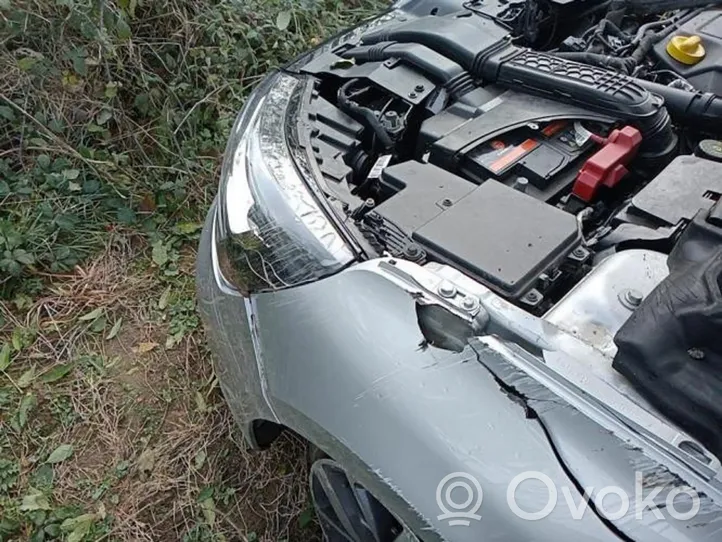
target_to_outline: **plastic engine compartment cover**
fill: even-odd
[[[488,180],[469,194],[414,232],[413,239],[440,260],[465,268],[491,287],[506,296],[516,298],[523,295],[543,272],[561,262],[581,242],[576,217],[496,181]]]
[[[722,164],[694,156],[679,156],[652,181],[633,198],[633,210],[644,215],[655,218],[673,226],[684,220],[691,220],[700,209],[710,210],[722,193]]]
[[[684,24],[668,39],[660,41],[654,48],[655,55],[671,69],[682,76],[699,90],[716,94],[722,94],[722,9],[711,9],[701,13]],[[686,65],[674,59],[668,54],[666,49],[670,39],[676,36],[699,36],[706,51],[706,55],[703,60],[693,65]]]

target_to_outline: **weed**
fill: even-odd
[[[342,28],[382,8],[379,0],[220,0],[216,2],[116,0],[0,1],[0,238],[0,540],[281,540],[314,539],[314,524],[308,516],[303,444],[289,436],[266,454],[252,455],[237,446],[238,437],[215,384],[196,313],[193,289],[193,259],[201,225],[212,200],[227,134],[247,95],[263,74]]]

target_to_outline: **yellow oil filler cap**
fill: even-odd
[[[694,65],[702,61],[706,55],[706,51],[701,38],[696,35],[691,36],[673,36],[667,46],[667,53],[676,60],[687,65]]]

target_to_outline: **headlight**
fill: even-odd
[[[280,289],[313,281],[338,271],[354,260],[354,254],[313,195],[294,162],[286,137],[287,111],[292,97],[300,87],[300,81],[290,75],[279,73],[268,78],[254,91],[233,127],[223,164],[216,224],[216,246],[219,267],[224,279],[243,294]]]

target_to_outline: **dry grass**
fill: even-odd
[[[19,395],[33,394],[38,401],[21,433],[16,434],[7,417],[1,423],[10,445],[3,450],[22,467],[15,487],[28,491],[48,454],[62,444],[73,444],[73,455],[54,466],[50,495],[51,509],[77,507],[78,512],[95,514],[89,539],[106,540],[252,540],[306,540],[315,537],[314,525],[302,527],[308,516],[304,443],[288,435],[266,453],[246,452],[217,388],[200,330],[188,333],[178,345],[169,350],[163,347],[167,332],[166,313],[157,306],[166,286],[152,270],[129,272],[137,255],[122,238],[76,272],[54,277],[46,292],[24,311],[24,320],[17,319],[17,312],[4,303],[2,312],[15,327],[39,330],[34,342],[12,363],[36,368],[32,383],[17,390]],[[78,322],[78,316],[87,314],[102,306],[110,322],[123,318],[119,333],[112,339],[87,330],[92,321]],[[43,376],[74,359],[69,374],[54,382],[43,382]],[[184,269],[178,282],[191,288],[190,269]],[[31,533],[26,529],[17,539],[23,539]]]
[[[315,540],[318,535],[308,504],[304,443],[285,435],[269,452],[250,454],[244,449],[219,392],[195,310],[193,268],[200,225],[214,195],[218,171],[228,131],[247,94],[267,70],[286,61],[328,35],[375,12],[387,3],[382,0],[181,0],[159,2],[152,0],[0,0],[0,215],[0,540],[249,541]]]

